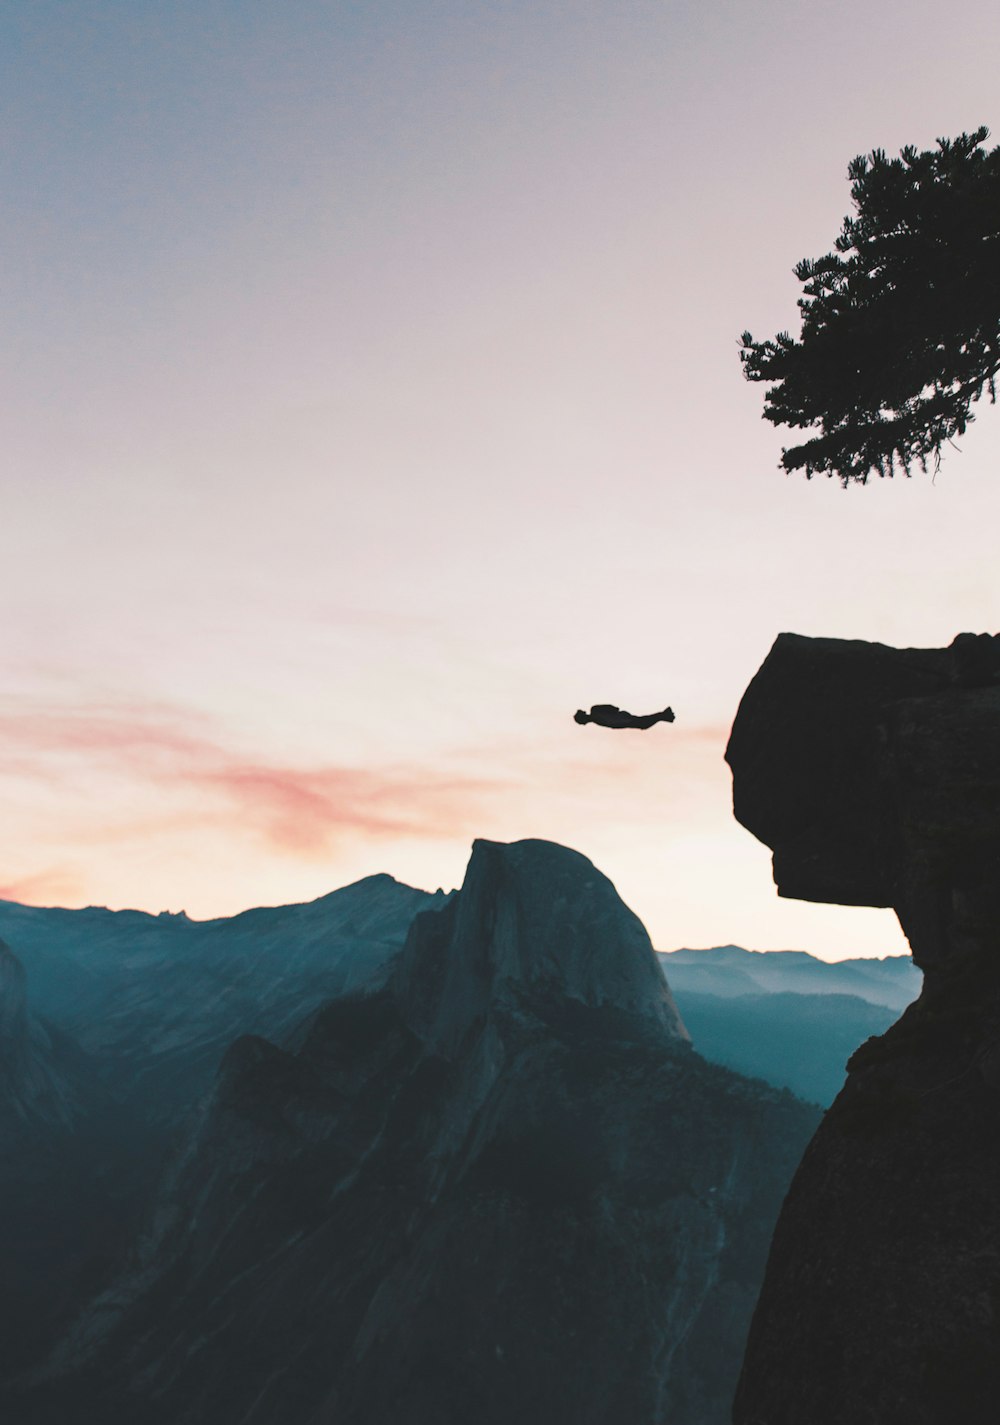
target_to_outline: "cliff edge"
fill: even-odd
[[[812,900],[894,907],[925,977],[923,994],[885,1034],[864,1044],[850,1060],[848,1080],[806,1152],[779,1218],[734,1406],[735,1425],[930,1425],[959,1418],[966,1425],[995,1421],[1000,1375],[1000,638],[962,634],[946,649],[917,650],[782,634],[746,692],[728,746],[737,819],[772,849],[778,894]]]

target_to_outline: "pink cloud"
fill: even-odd
[[[294,858],[324,856],[351,839],[470,839],[490,827],[511,826],[513,835],[549,816],[572,821],[582,798],[604,816],[642,821],[689,804],[705,776],[719,769],[729,727],[677,725],[640,734],[580,728],[568,720],[565,734],[530,743],[513,738],[463,748],[431,765],[410,764],[376,768],[324,763],[292,765],[263,756],[234,754],[211,719],[168,704],[102,701],[76,708],[13,704],[0,714],[0,774],[58,786],[60,799],[69,801],[85,779],[88,840],[108,843],[204,831],[233,839],[249,835]],[[67,877],[43,873],[6,887],[11,899],[73,898]],[[127,784],[130,814],[90,815],[95,777]],[[468,773],[483,766],[486,775]]]
[[[501,789],[501,783],[421,766],[370,769],[329,764],[292,767],[263,758],[232,756],[208,720],[165,705],[103,704],[73,710],[15,706],[0,715],[0,773],[70,787],[74,765],[90,774],[97,766],[103,774],[174,792],[186,788],[200,797],[189,810],[131,824],[137,834],[170,824],[175,828],[217,821],[228,829],[253,831],[286,853],[317,854],[345,835],[384,838],[406,835],[439,836],[474,833],[481,799]],[[93,827],[97,839],[120,839],[121,829]],[[217,799],[218,813],[205,808],[205,793]]]
[[[240,814],[283,850],[312,853],[323,850],[340,836],[397,837],[401,835],[448,836],[474,832],[478,807],[483,796],[496,791],[498,785],[481,779],[448,777],[432,770],[375,772],[371,770],[322,766],[310,770],[243,764],[224,766],[191,779],[222,791]]]
[[[197,760],[214,754],[217,749],[204,730],[206,720],[156,704],[140,705],[99,704],[83,709],[40,709],[34,706],[15,706],[0,713],[0,770],[15,763],[23,767],[29,757],[41,758],[62,754],[100,757],[105,754],[118,763],[142,757],[159,756]]]

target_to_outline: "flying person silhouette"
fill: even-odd
[[[581,709],[574,714],[574,720],[579,724],[594,723],[601,726],[617,729],[626,728],[646,730],[659,722],[673,722],[675,718],[673,711],[669,706],[659,713],[638,716],[608,704],[593,705],[588,713]]]

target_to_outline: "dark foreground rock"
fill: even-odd
[[[242,1037],[229,1050],[199,1129],[175,1169],[129,1271],[87,1309],[44,1377],[21,1391],[13,1406],[18,1421],[72,1425],[381,1425],[400,1418],[412,1425],[614,1425],[627,1420],[674,1425],[720,1425],[725,1418],[777,1208],[817,1114],[798,1100],[703,1061],[692,1051],[645,932],[605,879],[583,856],[543,842],[477,843],[462,892],[443,911],[418,915],[387,990],[338,1000],[309,1017],[283,1049],[257,1037]]]
[[[924,977],[923,995],[883,1037],[871,1040],[853,1055],[847,1082],[802,1160],[777,1227],[735,1404],[736,1425],[935,1425],[956,1420],[975,1425],[995,1421],[1000,1397],[1000,639],[963,635],[947,650],[903,650],[782,635],[744,697],[727,754],[734,773],[734,805],[739,819],[772,847],[778,892],[805,898],[895,907]]]

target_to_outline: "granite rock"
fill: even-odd
[[[922,995],[883,1036],[871,1039],[852,1056],[847,1081],[804,1156],[779,1218],[733,1411],[736,1425],[932,1425],[953,1420],[979,1425],[996,1420],[1000,1380],[1000,638],[961,634],[948,649],[911,650],[782,634],[746,693],[728,747],[737,818],[772,848],[778,893],[813,900],[894,907],[924,976]]]

